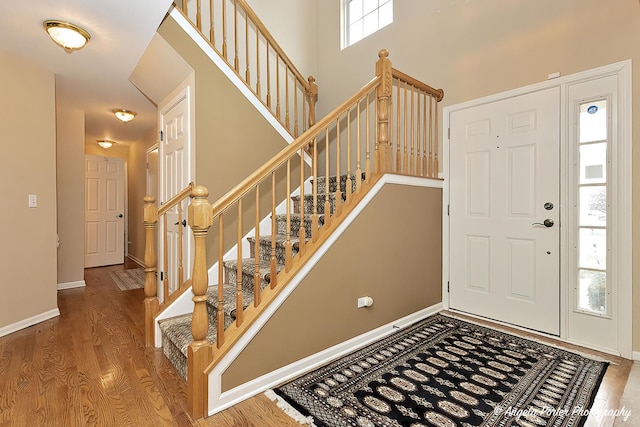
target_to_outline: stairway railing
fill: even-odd
[[[144,199],[145,256],[145,283],[144,287],[145,295],[145,346],[154,346],[154,318],[182,293],[191,287],[191,279],[185,280],[183,229],[184,216],[183,203],[189,197],[193,198],[194,183],[190,184],[157,209],[155,197],[147,195]],[[162,291],[159,295],[157,284],[156,229],[160,218],[163,225],[161,232],[162,236],[163,284]],[[173,213],[177,220],[176,227],[178,236],[175,240],[175,248],[171,246],[171,250],[175,255],[175,262],[170,263],[168,231],[169,223],[167,215]],[[172,283],[175,278],[176,284]]]
[[[313,75],[306,80],[245,0],[174,0],[175,5],[228,65],[294,138],[314,124],[316,120],[315,108],[317,99],[318,89]]]
[[[188,406],[192,417],[197,418],[207,415],[207,375],[275,298],[383,174],[392,173],[438,179],[438,147],[437,104],[445,94],[391,67],[387,50],[381,50],[377,61],[375,77],[358,91],[225,195],[212,204],[207,201],[208,191],[203,187],[194,187],[190,193],[193,199],[189,209],[189,223],[194,233],[195,249],[192,282],[194,309],[192,319],[193,341],[188,349],[187,378]],[[257,243],[261,235],[271,235],[268,274],[262,275],[257,267],[253,276],[253,293],[250,297],[243,292],[242,266],[245,253],[243,238],[251,228]],[[206,341],[208,326],[207,308],[207,247],[218,249],[214,258],[218,265],[216,342],[212,345]],[[237,280],[233,283],[235,322],[225,330],[225,300],[223,266],[225,259],[225,250],[236,247],[232,259],[237,259]],[[284,218],[284,265],[279,271],[276,261],[276,219],[278,215]],[[154,215],[150,197],[145,199],[145,226],[150,239]],[[154,278],[152,274],[153,255],[149,255],[147,278],[150,289]],[[258,266],[261,258],[260,245],[256,244],[251,257]],[[293,214],[291,194],[297,194],[298,214]],[[347,176],[343,185],[339,178],[333,184],[329,177]],[[278,211],[277,201],[285,199],[283,212]],[[324,179],[325,193],[319,192],[318,183]],[[297,221],[300,225],[298,232],[292,232],[292,223]],[[205,244],[207,236],[216,241]],[[207,230],[216,224],[212,233]],[[335,198],[328,195],[335,190]]]

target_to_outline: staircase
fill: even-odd
[[[254,286],[256,269],[259,273],[261,290],[268,286],[270,282],[271,267],[272,235],[261,235],[256,243],[255,237],[249,237],[250,257],[242,259],[241,265],[242,277],[240,281],[243,295],[244,309],[254,302]],[[193,339],[191,330],[192,312],[162,320],[159,323],[162,336],[163,352],[183,378],[187,380],[187,350]],[[300,196],[291,196],[293,212],[290,216],[290,238],[293,257],[298,253],[300,246],[299,238],[301,226],[304,222],[306,241],[310,241],[312,234],[312,219],[314,211],[313,194],[305,194],[302,204]],[[238,277],[238,259],[224,261],[224,326],[225,331],[236,319],[235,306]],[[324,222],[325,204],[328,195],[331,216],[335,213],[337,182],[336,176],[329,177],[328,187],[326,177],[320,176],[317,180],[317,203],[315,204],[320,228]],[[276,219],[275,253],[277,273],[284,269],[286,260],[287,222],[287,214],[277,214]],[[207,341],[211,344],[215,343],[218,312],[218,284],[208,287],[206,306],[207,304],[208,326]],[[340,194],[344,201],[349,175],[343,174],[340,180]],[[351,174],[351,193],[355,193],[356,189],[355,175]],[[259,265],[256,265],[256,245],[259,245]],[[305,211],[300,212],[301,205]]]

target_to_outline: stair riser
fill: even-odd
[[[303,209],[304,207],[304,214],[310,214],[314,213],[313,195],[305,195]],[[319,194],[318,197],[316,209],[318,214],[325,214],[325,206],[326,198],[324,194]],[[330,212],[332,215],[335,211],[336,203],[335,193],[329,193]],[[300,197],[292,197],[294,212],[300,213]]]
[[[278,215],[276,218],[276,233],[282,235],[286,235],[287,225],[286,219],[286,215]],[[290,219],[290,225],[291,229],[290,234],[292,236],[299,237],[300,231],[300,218],[291,214]],[[307,239],[311,238],[312,232],[312,218],[304,218],[305,234]],[[322,217],[318,217],[318,228],[322,225],[323,220]]]
[[[187,380],[187,359],[186,357],[164,332],[162,334],[163,352],[167,358],[176,369],[183,379]]]
[[[243,269],[242,274],[242,286],[245,292],[252,294],[254,289],[254,274]],[[225,277],[227,278],[226,282],[232,284],[237,284],[237,280],[238,276],[236,268],[230,268],[225,265]],[[261,276],[261,289],[268,285],[268,282]]]
[[[271,258],[271,242],[267,240],[260,239],[260,252],[259,256],[261,261],[266,262],[270,262]],[[277,240],[275,250],[276,262],[279,264],[284,264],[286,251],[285,243]],[[250,254],[251,258],[255,258],[255,241],[250,239]],[[292,255],[295,256],[298,252],[295,248],[296,244],[292,243]],[[298,238],[294,241],[297,242]]]
[[[326,177],[320,175],[317,179],[317,193],[319,194],[327,192]],[[329,192],[334,193],[337,189],[337,181],[335,176],[331,176],[329,179]],[[348,176],[345,174],[340,176],[340,188],[342,193],[346,192],[347,184],[346,186]],[[351,174],[352,193],[355,192],[355,185],[356,187],[355,178],[355,174]]]

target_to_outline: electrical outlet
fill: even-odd
[[[372,298],[368,296],[364,296],[366,297],[362,297],[358,298],[357,305],[358,308],[369,307],[373,304],[373,298]]]

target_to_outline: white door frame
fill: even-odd
[[[195,86],[195,75],[192,73],[182,82],[165,98],[158,105],[158,136],[163,131],[164,125],[163,121],[164,113],[182,98],[186,97],[187,103],[188,120],[187,141],[187,154],[184,158],[188,161],[185,167],[190,182],[195,182],[196,165],[195,156],[195,98],[194,94]],[[167,200],[161,200],[163,193],[164,178],[166,173],[163,160],[163,152],[162,143],[159,143],[158,162],[158,182],[159,182],[157,206],[160,207],[160,202],[164,202]],[[163,263],[161,256],[163,252],[159,250],[164,245],[164,236],[162,232],[158,232],[157,247],[157,268],[158,272]],[[158,295],[161,300],[164,300],[164,289],[159,280]],[[162,230],[161,218],[158,219],[157,229]],[[191,245],[193,246],[193,239],[190,239]],[[191,247],[190,253],[193,253],[193,247]],[[190,269],[190,264],[185,266]]]
[[[552,87],[560,87],[561,96],[560,117],[561,134],[560,139],[560,195],[561,206],[568,206],[569,174],[572,169],[569,153],[569,119],[567,88],[569,84],[611,75],[619,75],[618,95],[619,99],[617,164],[617,199],[619,203],[616,210],[612,210],[612,218],[616,218],[619,231],[614,240],[618,253],[618,264],[611,267],[618,272],[618,298],[619,316],[618,327],[620,339],[620,356],[631,359],[633,355],[632,346],[632,165],[632,128],[631,59],[620,62],[492,95],[443,108],[443,175],[444,179],[443,192],[443,275],[442,292],[444,309],[450,309],[448,292],[450,264],[450,226],[448,212],[449,196],[449,139],[447,135],[450,115],[456,111]],[[561,227],[560,261],[561,269],[560,300],[561,318],[560,340],[571,342],[568,338],[568,313],[572,306],[567,290],[570,274],[565,267],[571,252],[567,245],[569,227]],[[560,224],[570,224],[566,208],[560,212]]]

